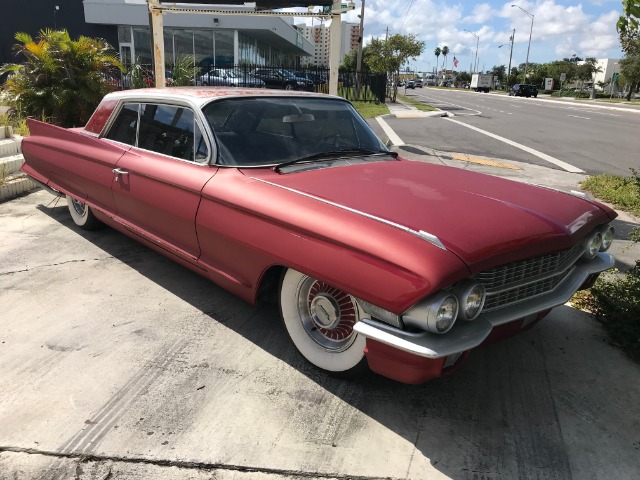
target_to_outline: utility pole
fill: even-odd
[[[365,0],[361,0],[361,5],[360,24],[359,29],[358,50],[357,55],[356,78],[356,89],[355,94],[357,100],[361,99],[360,98],[361,74],[362,61],[363,49],[363,28],[364,22],[365,4]]]
[[[147,0],[149,9],[150,25],[152,35],[153,45],[154,74],[155,76],[155,87],[160,88],[165,87],[165,61],[164,54],[165,50],[164,45],[162,9],[161,11],[159,0]]]
[[[329,64],[330,68],[329,87],[329,94],[334,95],[338,95],[338,83],[341,41],[341,16],[342,0],[333,0],[330,30],[330,53]]]

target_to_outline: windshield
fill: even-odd
[[[296,97],[253,97],[216,100],[204,106],[203,112],[214,134],[218,147],[218,163],[222,165],[243,166],[272,166],[311,156],[320,156],[338,151],[389,152],[362,118],[348,102],[330,98]]]

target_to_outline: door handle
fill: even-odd
[[[122,175],[127,175],[130,173],[127,171],[123,170],[119,168],[115,168],[114,170],[113,168],[113,173],[116,175],[115,179],[116,183],[119,179],[119,176]]]

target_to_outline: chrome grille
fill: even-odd
[[[479,274],[475,277],[486,288],[487,296],[483,310],[485,312],[504,307],[539,296],[551,291],[567,276],[571,273],[571,268],[585,251],[581,242],[568,250],[527,259],[487,270]]]

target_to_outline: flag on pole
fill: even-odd
[[[458,64],[458,60],[454,55],[453,61],[454,67],[457,68]]]

